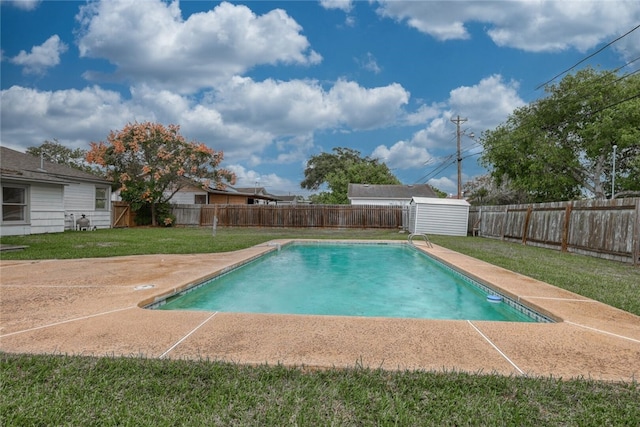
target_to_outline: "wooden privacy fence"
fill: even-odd
[[[112,204],[112,227],[116,228],[123,227],[131,227],[135,226],[135,213],[131,209],[127,202],[114,201]]]
[[[384,228],[388,229],[401,228],[403,224],[403,208],[399,206],[337,205],[249,205],[227,204],[205,205],[177,204],[172,206],[172,212],[176,217],[176,225],[207,226],[212,226],[215,217],[219,226],[255,227],[312,227],[335,228]]]
[[[517,205],[471,207],[469,218],[469,232],[473,230],[474,226],[478,227],[480,236],[520,242],[523,244],[557,249],[562,251],[578,253],[631,263],[637,266],[640,261],[640,198],[628,198],[609,200],[590,200]]]

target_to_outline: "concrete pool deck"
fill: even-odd
[[[415,244],[418,248],[453,266],[459,266],[479,281],[491,284],[505,294],[555,319],[558,323],[525,323],[476,321],[405,319],[225,313],[149,310],[142,307],[160,297],[168,295],[277,248],[288,241],[281,240],[230,253],[187,255],[153,255],[71,260],[15,261],[0,260],[0,351],[14,353],[66,354],[101,356],[140,356],[152,358],[199,359],[203,358],[239,363],[302,366],[312,368],[350,367],[360,366],[389,369],[412,369],[561,377],[587,377],[600,380],[627,381],[640,378],[640,317],[558,288],[440,247],[427,248],[422,242]]]

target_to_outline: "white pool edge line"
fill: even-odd
[[[479,328],[474,325],[472,321],[468,320],[467,319],[468,324],[472,326],[494,349],[508,362],[522,375],[525,375],[525,372],[520,369],[512,360],[493,343]]]
[[[131,306],[117,309],[104,312],[97,313],[90,315],[69,319],[49,324],[9,333],[0,336],[2,338],[23,333],[25,333],[60,325],[77,321],[84,320],[100,316],[114,313],[126,310],[138,308],[138,305]]]
[[[564,323],[570,324],[578,327],[583,328],[607,335],[609,335],[618,338],[631,341],[636,343],[640,343],[640,340],[622,335],[617,334],[600,329],[595,328],[584,325],[569,321],[565,320]]]
[[[175,343],[168,349],[157,358],[162,359],[169,353],[178,346],[190,336],[194,333],[200,328],[204,325],[212,318],[218,314],[217,310],[210,316],[193,329],[187,334]]]

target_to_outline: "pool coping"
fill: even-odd
[[[564,378],[583,377],[606,380],[627,381],[638,379],[640,372],[640,317],[550,285],[435,245],[432,249],[418,241],[415,247],[454,269],[462,269],[473,279],[554,319],[557,323],[529,323],[449,320],[362,318],[331,316],[275,315],[147,310],[142,306],[245,263],[292,241],[317,241],[309,239],[276,240],[236,252],[192,255],[150,255],[78,260],[15,261],[0,260],[0,351],[16,353],[56,353],[102,356],[135,356],[188,359],[209,359],[251,364],[279,364],[317,368],[366,366],[371,368],[478,372],[511,375],[551,376]],[[400,244],[394,240],[373,242]]]

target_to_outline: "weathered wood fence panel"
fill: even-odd
[[[183,225],[199,225],[201,218],[201,205],[195,204],[176,204],[172,206],[172,214],[176,216],[176,224]]]
[[[609,200],[589,200],[519,205],[470,207],[470,228],[479,221],[479,236],[521,242],[525,244],[551,248],[637,264],[640,263],[640,198],[629,198]]]
[[[247,227],[312,227],[335,228],[385,228],[394,229],[403,227],[403,208],[399,206],[338,205],[257,205],[217,204],[215,205],[172,205],[172,212],[176,217],[176,224],[181,225],[188,225],[209,226],[213,225],[214,218],[217,218],[217,225],[224,226]]]
[[[112,204],[112,227],[116,228],[127,227],[131,227],[135,226],[135,213],[130,208],[129,204],[127,202],[123,202],[113,201]]]

